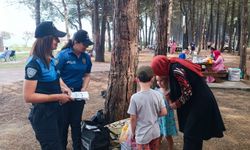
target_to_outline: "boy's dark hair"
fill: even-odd
[[[151,81],[152,77],[153,79],[154,74],[152,68],[149,66],[141,66],[137,71],[136,76],[137,74],[137,78],[141,81],[139,82],[143,82],[143,83]]]

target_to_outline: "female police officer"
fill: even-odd
[[[86,91],[89,84],[92,65],[90,57],[85,51],[88,46],[94,44],[90,40],[87,32],[83,30],[78,30],[74,35],[73,40],[69,40],[69,41],[63,48],[60,52],[57,57],[58,62],[57,67],[60,72],[61,77],[64,83],[73,91]],[[81,146],[80,141],[81,143],[81,131],[80,126],[82,114],[85,102],[83,101],[73,101],[63,105],[63,122],[64,120],[63,129],[63,148],[66,149],[67,143],[67,138],[69,125],[71,126],[73,146],[74,150],[80,150]]]
[[[59,41],[58,37],[62,37],[66,35],[66,33],[60,31],[55,28],[52,22],[43,22],[39,25],[38,25],[35,31],[35,36],[36,40],[33,46],[30,57],[25,68],[24,93],[24,98],[27,103],[32,103],[31,111],[29,117],[29,118],[37,139],[41,145],[41,149],[46,150],[61,150],[62,148],[61,136],[62,130],[62,116],[61,105],[69,101],[70,101],[70,96],[66,94],[62,94],[58,74],[55,68],[55,61],[52,54],[52,50],[56,49]]]

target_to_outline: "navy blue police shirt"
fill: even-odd
[[[35,92],[37,93],[48,94],[56,94],[61,93],[61,91],[59,79],[59,75],[56,69],[56,62],[54,58],[53,57],[50,61],[49,68],[47,68],[43,61],[40,59],[36,57],[31,56],[28,60],[25,69],[25,79],[28,80],[38,80]]]
[[[57,62],[58,60],[57,67],[58,71],[59,69],[60,75],[60,76],[68,87],[71,88],[79,90],[82,88],[82,84],[84,81],[84,75],[91,72],[92,64],[90,56],[88,54],[84,52],[80,54],[79,58],[75,55],[72,48],[67,48],[63,50],[59,52],[59,53],[57,56]]]

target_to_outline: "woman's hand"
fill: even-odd
[[[70,96],[70,95],[63,93],[61,95],[60,93],[58,99],[60,103],[61,104],[62,104],[66,103],[73,100],[72,99]]]
[[[63,87],[61,89],[62,93],[69,95],[71,95],[72,92],[71,89]]]
[[[177,106],[175,102],[170,102],[170,104],[169,104],[172,109],[177,109]]]

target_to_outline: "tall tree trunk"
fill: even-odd
[[[68,19],[69,21],[68,17],[68,13],[67,6],[64,0],[62,0],[62,2],[64,10],[64,14],[65,26],[66,31],[67,35],[67,40],[71,39],[70,38],[69,30],[68,23]]]
[[[40,24],[40,0],[35,0],[35,16],[36,26]]]
[[[80,4],[80,0],[78,0],[76,1],[77,9],[77,15],[78,19],[79,29],[82,29],[81,16],[81,11]]]
[[[111,47],[112,49],[111,44],[111,32],[109,20],[108,18],[107,23],[107,27],[108,41],[108,51],[111,52]]]
[[[215,48],[217,49],[218,38],[219,34],[219,28],[220,14],[220,8],[219,10],[220,6],[220,0],[217,0],[217,9],[216,22],[216,26],[215,41]]]
[[[102,3],[102,15],[101,30],[101,34],[99,52],[98,50],[99,54],[100,52],[99,57],[96,58],[96,61],[99,62],[104,62],[105,60],[104,56],[105,50],[105,33],[106,29],[107,15],[107,0],[103,0]]]
[[[240,49],[241,35],[241,20],[242,14],[241,16],[242,9],[241,11],[242,6],[241,8],[242,4],[241,1],[242,0],[238,1],[238,8],[237,23],[237,27],[238,25],[237,29],[238,27],[237,36],[237,42],[236,51],[238,51],[238,55],[240,55],[240,50],[242,49]]]
[[[183,41],[183,48],[187,48],[189,44],[188,33],[189,33],[188,30],[188,17],[186,13],[185,22],[185,28],[184,26],[185,30],[184,28]]]
[[[145,15],[145,41],[144,45],[145,43],[144,47],[147,47],[148,43],[147,39],[148,41],[147,37],[148,39],[148,33],[147,24],[148,20],[147,22],[148,18],[148,14],[146,12]]]
[[[199,43],[199,47],[198,51],[199,51],[202,49],[200,48],[205,49],[206,46],[207,48],[206,42],[205,44],[206,39],[205,41],[206,37],[205,33],[206,31],[206,22],[207,24],[206,20],[207,21],[206,15],[207,17],[207,1],[205,0],[204,2],[204,6],[202,1],[201,4],[203,6],[201,6],[203,10],[200,12],[202,12],[201,15],[202,28],[200,30],[201,32],[199,37],[201,37]]]
[[[214,21],[213,15],[213,11],[214,11],[213,7],[214,3],[214,0],[211,0],[210,3],[211,4],[210,7],[210,14],[209,25],[209,29],[208,38],[209,42],[214,42],[214,37],[213,39],[214,35],[214,24],[213,19]]]
[[[167,36],[167,41],[166,42],[168,43],[170,37],[171,29],[172,21],[173,7],[173,0],[169,0],[169,6],[168,10],[169,8],[168,15],[168,21]]]
[[[0,51],[1,53],[4,49],[3,37],[0,35]]]
[[[127,111],[129,104],[131,95],[136,91],[134,80],[135,78],[135,73],[137,68],[138,62],[138,17],[139,19],[138,10],[138,0],[115,0],[114,3],[114,22],[113,20],[114,26],[114,47],[112,51],[110,71],[109,75],[108,88],[107,95],[105,103],[105,115],[108,122],[112,122],[123,119],[128,117]]]
[[[241,30],[242,28],[241,32],[240,53],[240,63],[239,67],[243,73],[245,79],[247,74],[246,60],[247,55],[246,51],[247,52],[248,41],[247,37],[248,39],[248,0],[241,0],[242,2],[243,10],[242,8],[242,13]]]
[[[149,32],[148,38],[147,42],[148,40],[148,45],[149,45],[153,44],[151,42],[151,36],[152,32],[153,24],[152,20],[150,20],[150,25],[148,33]]]
[[[223,53],[223,49],[225,42],[225,37],[227,29],[227,22],[228,16],[229,4],[229,0],[227,0],[227,3],[225,9],[225,13],[223,25],[222,38],[221,43],[221,47],[220,49]]]
[[[232,44],[233,34],[235,23],[234,24],[234,19],[235,5],[235,0],[233,0],[231,8],[231,16],[230,21],[229,36],[229,52],[233,51],[232,50]]]
[[[195,12],[196,14],[195,7],[195,0],[192,0],[191,12],[190,10],[191,14],[190,15],[191,17],[190,19],[191,23],[191,42],[195,42]]]
[[[101,60],[102,54],[100,48],[99,50],[100,46],[100,33],[99,18],[99,0],[94,0],[94,8],[93,6],[94,10],[94,37],[95,35],[94,40],[95,38],[94,43],[95,43],[94,45],[94,49],[96,53],[95,60],[96,61]]]
[[[155,2],[156,18],[155,16],[156,22],[156,46],[155,55],[166,55],[167,53],[168,44],[167,38],[168,20],[168,11],[169,1],[167,0],[156,0]]]
[[[187,7],[185,3],[186,1],[184,0],[180,0],[180,6],[183,17],[182,15],[182,21],[183,37],[183,49],[188,47],[189,43],[188,42],[188,12],[187,8],[188,6]],[[190,3],[190,1],[187,2]],[[191,4],[187,4],[189,5]]]

